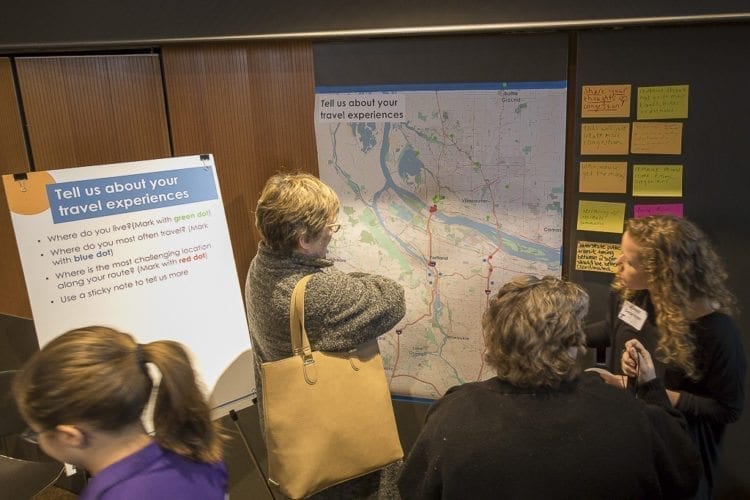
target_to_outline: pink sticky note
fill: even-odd
[[[653,215],[672,215],[681,218],[683,217],[683,203],[677,203],[675,204],[644,204],[634,205],[634,217],[637,218]]]

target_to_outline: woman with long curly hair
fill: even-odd
[[[640,349],[653,353],[657,376],[662,377],[672,405],[686,416],[691,435],[701,454],[704,467],[698,498],[711,498],[720,446],[726,425],[737,420],[743,409],[746,363],[739,329],[732,317],[735,309],[735,299],[726,286],[727,272],[706,235],[691,221],[670,216],[652,216],[628,220],[622,239],[622,255],[617,259],[618,270],[607,321],[588,327],[589,346],[604,338],[613,348],[613,365],[619,360],[620,372],[634,380],[640,368]],[[609,381],[620,384],[620,378],[614,377]]]

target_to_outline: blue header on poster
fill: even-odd
[[[46,188],[53,220],[55,224],[148,210],[218,199],[213,168],[208,166],[197,167],[104,178],[49,184]]]

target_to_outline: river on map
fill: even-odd
[[[432,218],[449,225],[466,227],[484,235],[489,241],[500,242],[505,253],[527,260],[547,263],[553,266],[560,266],[560,248],[554,248],[524,239],[509,233],[499,230],[495,227],[463,216],[449,216],[438,212],[434,212]],[[391,123],[385,123],[383,129],[383,137],[380,149],[380,165],[385,182],[383,186],[373,197],[373,204],[372,208],[382,227],[406,252],[420,260],[425,258],[415,251],[410,243],[403,240],[397,235],[389,231],[381,216],[378,203],[379,198],[389,190],[396,194],[405,204],[416,212],[424,211],[429,209],[427,203],[411,192],[401,187],[394,181],[388,168],[387,161],[390,146],[389,141]],[[398,165],[399,171],[412,176],[418,175],[424,165],[410,147],[402,156]],[[357,128],[353,130],[360,139],[364,148],[371,149],[376,145],[372,124],[356,124]],[[406,215],[403,211],[399,211],[402,215]]]

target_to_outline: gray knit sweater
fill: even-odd
[[[289,309],[292,291],[299,280],[306,275],[316,273],[307,284],[305,295],[305,325],[312,349],[327,351],[347,351],[390,331],[405,315],[404,291],[401,285],[385,277],[361,273],[346,273],[336,270],[330,260],[274,251],[262,241],[250,265],[245,286],[246,307],[255,360],[255,377],[258,396],[259,414],[263,425],[262,390],[259,364],[263,362],[277,360],[291,355]],[[363,498],[373,495],[378,486],[379,473],[374,473],[326,490],[315,498]]]

